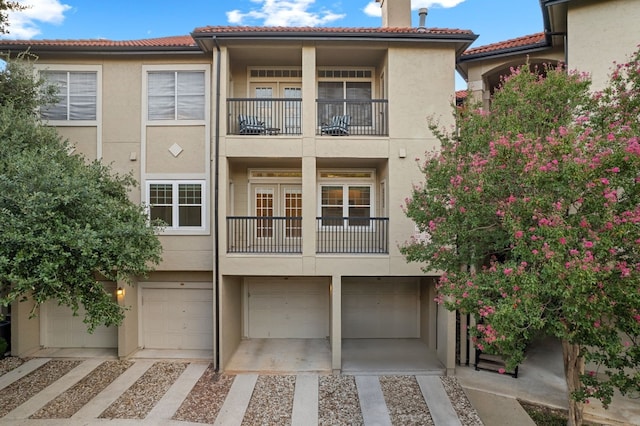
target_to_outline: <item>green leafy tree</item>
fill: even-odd
[[[569,394],[570,424],[582,424],[583,403],[595,397],[608,406],[616,388],[623,394],[640,392],[640,124],[640,54],[635,53],[631,61],[618,66],[606,91],[591,96],[587,77],[555,69],[532,73],[527,66],[514,70],[503,82],[486,111],[473,106],[459,111],[458,131],[451,135],[432,124],[431,128],[442,143],[439,152],[432,152],[421,166],[426,183],[415,187],[406,207],[407,214],[430,238],[410,241],[401,249],[408,260],[425,263],[425,270],[444,270],[438,285],[438,301],[451,310],[474,315],[479,322],[470,332],[475,345],[483,351],[502,355],[511,369],[524,359],[527,346],[535,337],[554,336],[562,341],[565,373]],[[596,368],[585,372],[585,364]]]
[[[69,154],[70,146],[60,138],[55,129],[42,125],[33,113],[33,105],[49,98],[51,92],[38,81],[34,81],[32,67],[24,61],[10,62],[0,76],[0,210],[0,303],[6,307],[17,300],[32,299],[37,306],[50,299],[71,307],[75,314],[81,305],[86,309],[85,322],[91,332],[99,324],[118,325],[124,317],[124,310],[103,287],[102,281],[130,281],[131,277],[145,274],[160,261],[161,247],[154,228],[149,225],[142,207],[131,202],[127,194],[136,184],[132,176],[119,176],[112,173],[109,167],[97,161],[90,163],[80,156]]]

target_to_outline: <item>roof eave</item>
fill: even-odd
[[[80,55],[102,55],[106,54],[121,55],[152,55],[165,53],[178,54],[203,54],[202,50],[197,46],[142,46],[138,47],[126,46],[61,46],[30,44],[19,45],[13,44],[2,44],[0,40],[0,51],[7,52],[22,52],[27,50],[36,54],[41,53],[50,55],[74,53]]]
[[[532,45],[520,46],[509,48],[476,53],[477,54],[471,54],[460,56],[458,62],[463,63],[476,61],[491,58],[500,58],[509,56],[525,54],[537,52],[548,49],[551,45],[546,41]]]

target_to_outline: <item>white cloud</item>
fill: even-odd
[[[16,12],[8,11],[9,32],[8,37],[18,39],[30,39],[40,34],[39,24],[43,23],[50,24],[61,24],[65,19],[64,13],[72,7],[64,4],[59,0],[19,0],[20,3],[28,8],[24,10]]]
[[[411,4],[411,8],[414,10],[425,7],[428,8],[434,7],[451,8],[456,6],[465,1],[466,0],[412,0]],[[381,17],[381,9],[380,4],[374,1],[369,2],[362,11],[368,16],[373,17]]]
[[[336,13],[327,9],[316,10],[312,8],[316,0],[250,0],[257,5],[255,9],[245,12],[236,9],[227,12],[227,20],[232,24],[245,24],[258,22],[262,25],[269,26],[320,26],[344,18],[345,14]]]

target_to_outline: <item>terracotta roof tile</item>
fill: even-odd
[[[464,99],[466,98],[468,94],[467,90],[459,90],[455,92],[455,95],[456,99]]]
[[[454,35],[473,35],[472,31],[468,30],[439,28],[428,28],[424,31],[417,28],[387,27],[372,27],[368,28],[362,27],[262,27],[240,26],[207,26],[194,29],[194,34],[205,34],[254,33],[307,33],[311,34],[315,33],[320,34],[401,34]]]
[[[520,37],[487,45],[469,49],[462,54],[462,57],[492,52],[497,52],[514,48],[531,47],[541,44],[545,44],[546,40],[544,32],[534,34]]]
[[[136,40],[116,41],[104,39],[87,39],[65,40],[10,40],[6,39],[0,40],[0,45],[7,46],[62,47],[108,48],[111,47],[117,48],[168,47],[196,47],[196,43],[192,37],[188,35],[186,36],[177,36],[148,39]]]

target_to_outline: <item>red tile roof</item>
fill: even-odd
[[[138,40],[116,41],[104,39],[88,39],[66,40],[7,40],[9,39],[0,40],[0,45],[9,47],[14,46],[61,47],[76,47],[99,48],[109,47],[120,48],[141,48],[184,47],[184,48],[197,46],[193,38],[189,35],[185,36],[177,36]]]
[[[487,45],[469,49],[462,54],[462,57],[481,54],[497,52],[518,48],[534,47],[537,45],[544,45],[546,42],[545,33],[543,32],[520,37]]]
[[[467,96],[468,95],[467,90],[459,90],[455,92],[455,95],[456,99],[465,99]]]
[[[452,35],[473,35],[472,31],[468,30],[439,28],[429,28],[421,30],[417,28],[386,27],[372,27],[368,28],[358,27],[260,27],[238,26],[207,26],[194,29],[194,34],[205,34],[254,33],[282,33],[335,34],[401,34]]]

